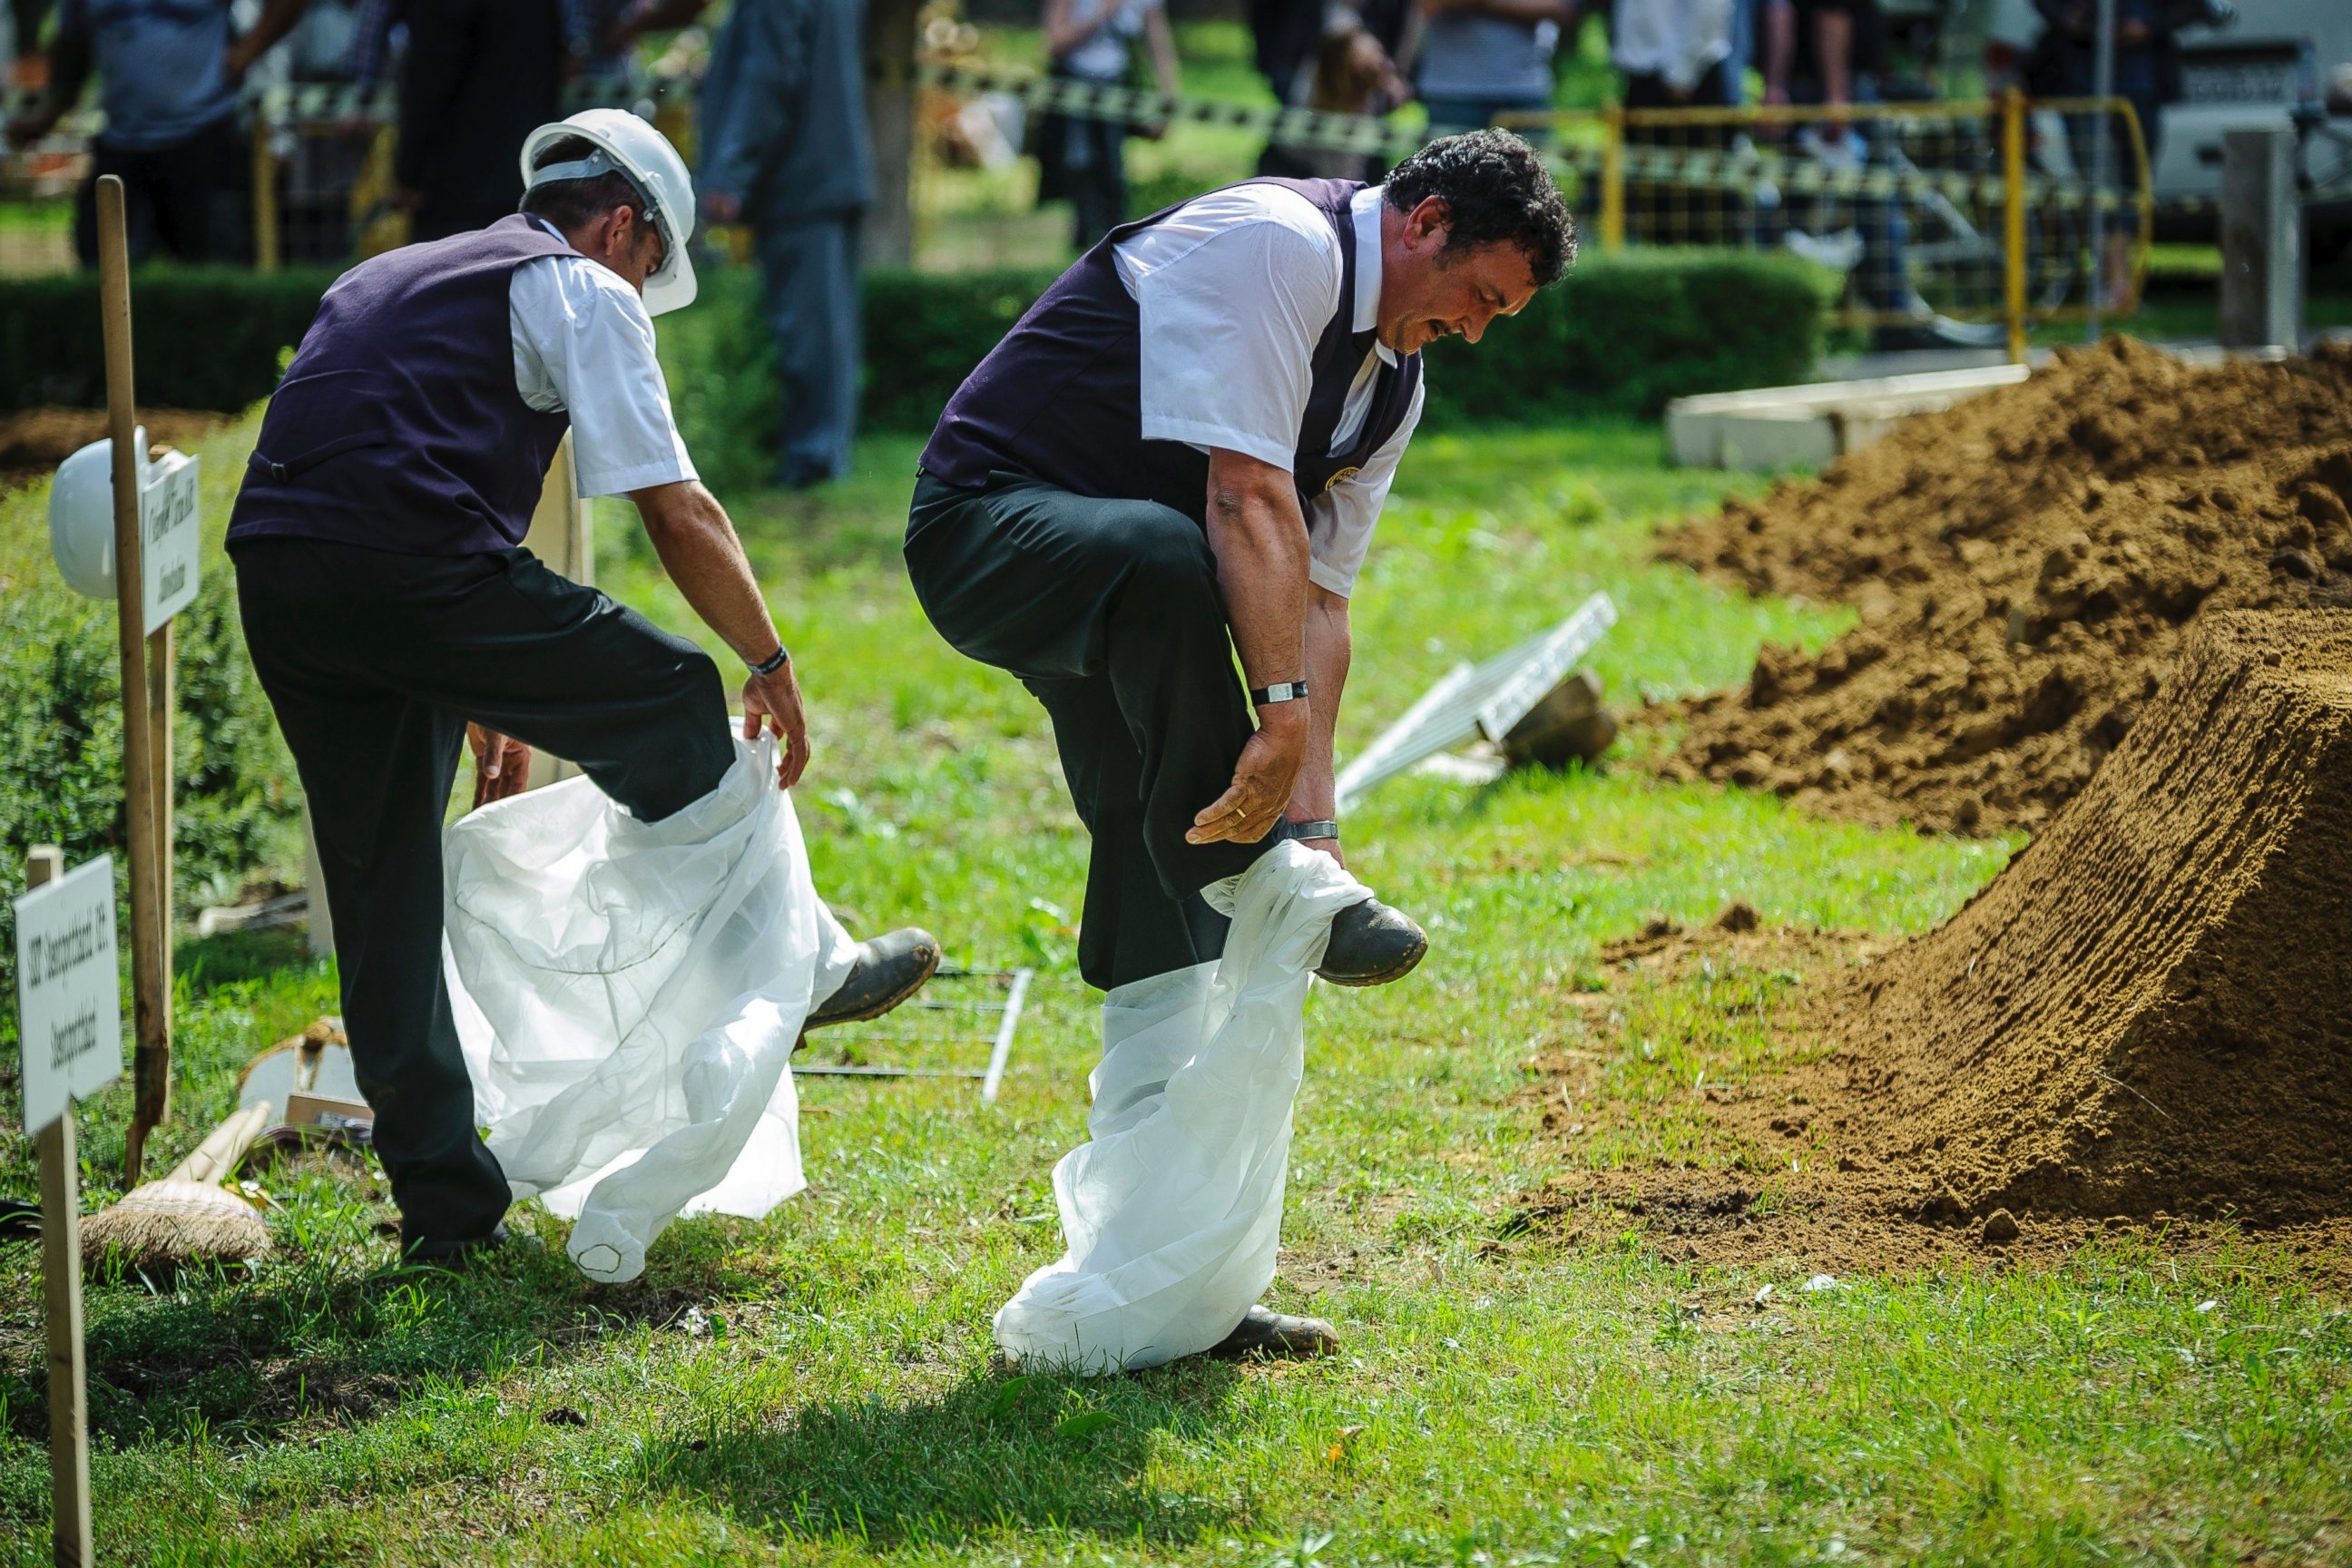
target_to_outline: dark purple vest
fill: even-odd
[[[1185,443],[1141,438],[1139,309],[1118,276],[1112,247],[1176,208],[1112,230],[1049,288],[968,377],[948,405],[920,459],[925,472],[950,485],[980,489],[992,472],[1011,472],[1087,496],[1153,500],[1202,521],[1205,513],[1208,456]],[[1339,305],[1314,348],[1310,395],[1296,443],[1292,473],[1303,504],[1359,468],[1397,431],[1411,407],[1423,372],[1418,353],[1381,368],[1367,417],[1349,451],[1329,450],[1350,385],[1375,336],[1352,331],[1357,268],[1380,262],[1357,257],[1350,199],[1363,185],[1348,181],[1269,179],[1244,183],[1277,184],[1301,195],[1323,213],[1337,236],[1344,266]]]
[[[569,416],[530,409],[516,388],[508,293],[514,268],[534,258],[572,254],[569,247],[533,219],[516,214],[482,229],[388,252],[345,273],[329,291],[268,407],[234,510],[227,541],[295,535],[415,555],[457,555],[501,550],[521,542]]]

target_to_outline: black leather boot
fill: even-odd
[[[868,1020],[885,1015],[912,997],[936,972],[941,956],[938,940],[921,928],[908,927],[859,943],[856,963],[835,992],[814,1008],[803,1023],[803,1031],[843,1022]]]
[[[1382,985],[1403,977],[1416,966],[1427,951],[1427,935],[1412,919],[1374,899],[1347,908],[1334,920],[1325,958],[1316,973],[1328,983],[1347,986]]]

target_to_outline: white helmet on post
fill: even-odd
[[[698,286],[687,248],[696,225],[696,201],[688,170],[672,144],[647,121],[623,110],[596,107],[532,131],[522,145],[520,162],[525,188],[617,172],[629,180],[643,198],[665,244],[663,262],[646,279],[642,296],[648,314],[656,316],[693,302]],[[597,150],[591,155],[538,169],[532,165],[548,146],[569,137],[587,141]]]
[[[49,515],[52,552],[64,580],[77,592],[92,597],[111,598],[116,595],[110,438],[84,446],[60,463],[50,492]],[[138,480],[143,489],[147,476],[145,427],[137,428],[133,442],[140,455]]]

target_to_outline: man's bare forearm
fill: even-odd
[[[1215,561],[1225,616],[1250,687],[1299,681],[1306,674],[1304,617],[1307,585],[1307,535],[1289,472],[1255,458],[1224,449],[1212,449],[1206,500],[1207,536]],[[1311,719],[1307,701],[1286,700],[1259,709],[1255,731],[1244,742],[1231,787],[1198,812],[1186,838],[1192,843],[1261,841],[1294,797]]]
[[[1305,677],[1304,628],[1308,556],[1307,531],[1289,474],[1267,463],[1221,449],[1212,454],[1207,511],[1207,532],[1233,636],[1249,686],[1257,687],[1301,679]]]
[[[1336,720],[1352,653],[1348,599],[1310,584],[1305,620],[1305,655],[1309,688],[1309,725],[1305,760],[1286,816],[1294,822],[1336,817],[1335,747]]]
[[[774,626],[740,541],[723,508],[699,481],[688,480],[630,492],[663,566],[696,614],[750,665],[771,658],[778,645]]]

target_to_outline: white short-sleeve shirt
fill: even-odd
[[[1279,185],[1244,184],[1197,199],[1114,247],[1114,258],[1122,282],[1138,302],[1141,342],[1141,437],[1237,451],[1288,471],[1309,397],[1314,347],[1340,303],[1344,262],[1328,221],[1307,199]],[[1307,503],[1311,581],[1335,595],[1350,594],[1396,470],[1423,411],[1422,389],[1398,428],[1357,472]],[[1350,330],[1370,331],[1379,322],[1381,190],[1375,186],[1358,192],[1351,204],[1358,264]],[[1334,453],[1352,446],[1369,415],[1380,366],[1397,363],[1393,351],[1376,343],[1352,381],[1333,440]]]
[[[509,320],[516,387],[527,405],[539,412],[570,411],[578,486],[583,496],[610,495],[698,478],[676,425],[656,351],[653,324],[636,290],[614,271],[585,257],[575,254],[535,258],[515,268],[509,282]]]

